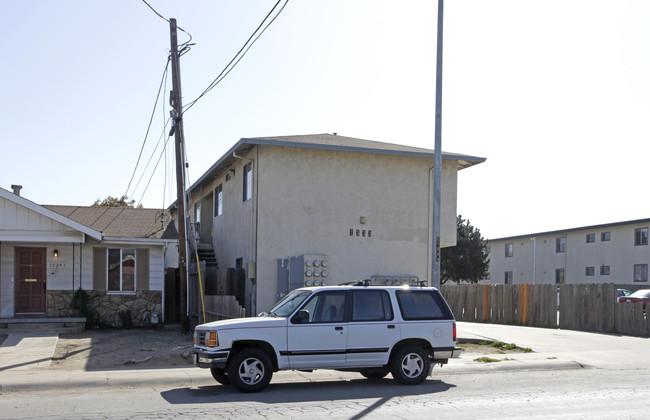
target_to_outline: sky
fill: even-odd
[[[444,11],[442,115],[442,151],[488,158],[485,162],[459,172],[457,211],[488,239],[645,218],[650,218],[650,194],[646,188],[650,135],[650,0],[447,0]],[[175,199],[173,140],[163,149],[167,137],[171,73],[163,80],[170,48],[170,26],[141,0],[0,0],[4,21],[0,29],[5,54],[0,67],[0,113],[3,129],[0,168],[0,187],[11,191],[11,184],[23,185],[22,196],[38,204],[90,205],[98,199],[126,195],[148,208],[167,208]],[[183,114],[190,185],[241,138],[326,133],[434,149],[437,2],[433,0],[292,0],[226,78]],[[147,0],[165,19],[175,18],[196,44],[180,58],[183,104],[189,104],[208,87],[275,5],[278,0]],[[190,39],[179,31],[179,44]]]

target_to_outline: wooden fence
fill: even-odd
[[[614,333],[645,337],[650,337],[650,317],[647,316],[642,304],[616,303],[616,284],[539,285],[525,285],[443,285],[441,291],[458,321],[493,323],[552,328],[558,328],[593,332]]]

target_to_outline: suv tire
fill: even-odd
[[[362,369],[360,372],[361,375],[368,379],[375,380],[381,379],[388,375],[389,371],[386,369],[371,368],[367,369]]]
[[[393,356],[390,363],[391,374],[398,383],[405,385],[413,385],[422,383],[429,374],[431,365],[427,353],[421,347],[413,345],[409,345],[398,350]]]
[[[267,354],[261,350],[253,348],[247,348],[240,351],[233,356],[227,368],[227,373],[230,383],[238,390],[242,392],[258,392],[264,389],[270,382],[272,375],[272,364]]]
[[[210,368],[211,373],[213,377],[219,384],[226,385],[230,385],[230,381],[227,374],[225,370],[220,368]]]

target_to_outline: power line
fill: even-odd
[[[152,112],[146,132],[142,145],[134,170],[127,187],[126,191],[124,195],[128,197],[128,192],[131,186],[131,184],[135,176],[144,148],[146,144],[154,116],[163,86],[166,80],[166,76],[168,71],[170,60],[168,58],[161,80]],[[137,188],[137,186],[133,189]]]
[[[283,0],[278,0],[273,7],[244,44],[231,60],[211,83],[199,96],[188,104],[184,106],[183,114],[195,105],[195,103],[222,81],[241,60],[260,37],[277,18],[282,12],[290,0],[286,0],[282,6],[277,12],[273,18],[269,20],[271,15],[282,1]]]
[[[166,18],[162,15],[149,4],[146,0],[142,0],[157,16],[164,20],[168,23],[170,23],[169,19]],[[182,44],[180,45],[185,45],[190,43],[192,39],[192,35],[180,27],[177,26],[177,29],[183,32],[189,36],[189,40]]]

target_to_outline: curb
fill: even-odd
[[[3,372],[0,392],[49,391],[67,389],[104,389],[124,387],[191,387],[216,385],[208,370],[196,368],[187,369],[168,368],[170,369],[140,370],[93,371],[25,371],[21,373]],[[516,360],[505,360],[493,363],[481,363],[472,361],[453,361],[441,368],[433,369],[432,377],[465,374],[549,370],[581,369],[587,367],[575,361],[548,360],[524,362]],[[284,371],[274,375],[274,383],[288,383],[359,379],[356,374],[323,369],[317,374],[306,375],[297,371]]]

